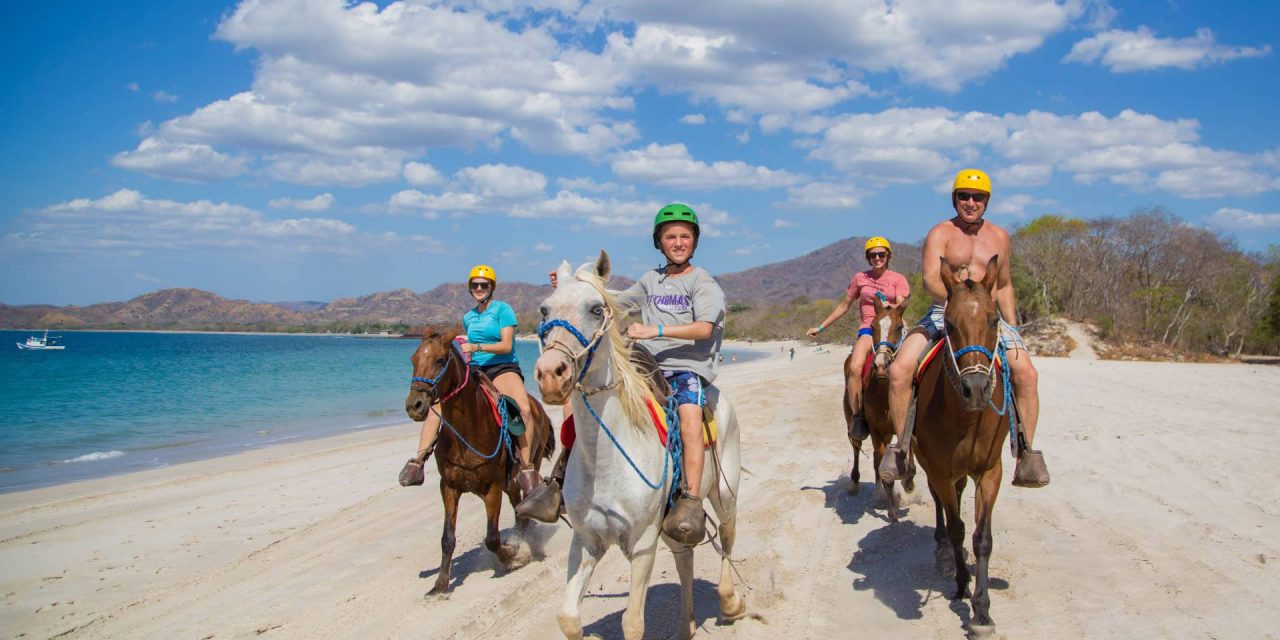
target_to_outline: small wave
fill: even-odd
[[[96,461],[112,459],[124,456],[124,452],[115,450],[104,452],[95,452],[79,456],[71,459],[63,460],[62,463],[72,463]]]
[[[290,440],[298,438],[298,435],[294,434],[295,435],[289,435],[247,443],[243,443],[241,446],[246,448],[260,446],[264,444],[268,444]]]

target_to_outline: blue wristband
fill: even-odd
[[[657,332],[658,337],[663,337],[664,333],[664,329],[662,324],[659,324],[657,328],[658,330],[658,334]]]

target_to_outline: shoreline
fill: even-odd
[[[101,448],[31,465],[0,469],[0,483],[8,473],[30,473],[34,470],[34,476],[18,484],[0,486],[0,496],[85,483],[90,483],[177,468],[207,461],[236,457],[249,452],[267,451],[356,434],[414,424],[413,433],[418,427],[399,411],[390,409],[397,417],[353,417],[354,423],[336,422],[309,429],[298,429],[296,423],[282,429],[280,424],[266,425],[264,430],[244,433],[236,438],[213,439],[193,444],[172,443],[142,448],[106,443]],[[749,352],[755,354],[738,362],[725,361],[720,367],[740,366],[776,355],[756,342],[752,347],[744,341],[725,340],[721,351]],[[72,465],[64,467],[65,479],[50,477],[49,471],[63,465]],[[122,331],[126,333],[201,333],[221,335],[225,332],[185,332]],[[154,451],[166,451],[170,457],[163,461],[158,458],[148,458]],[[388,337],[339,334],[315,334],[321,336],[370,337]],[[247,333],[242,335],[300,335],[304,334]],[[256,442],[254,437],[267,438]],[[105,468],[93,468],[104,463]],[[132,455],[128,462],[122,459]]]

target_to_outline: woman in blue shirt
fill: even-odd
[[[524,385],[524,379],[514,352],[514,338],[517,321],[514,311],[507,303],[492,299],[496,286],[496,273],[489,265],[477,265],[469,272],[468,289],[477,305],[463,316],[463,324],[467,341],[461,345],[462,352],[471,354],[471,363],[490,378],[500,393],[516,401],[525,425],[533,424],[530,417],[530,400]],[[432,408],[423,424],[420,434],[418,455],[408,461],[400,473],[400,483],[406,486],[424,484],[423,465],[432,453],[440,425],[439,405]],[[529,428],[516,438],[521,469],[517,482],[525,496],[542,482],[530,459]]]

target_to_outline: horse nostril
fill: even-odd
[[[556,376],[562,376],[566,371],[567,367],[565,363],[560,363],[554,372]]]

